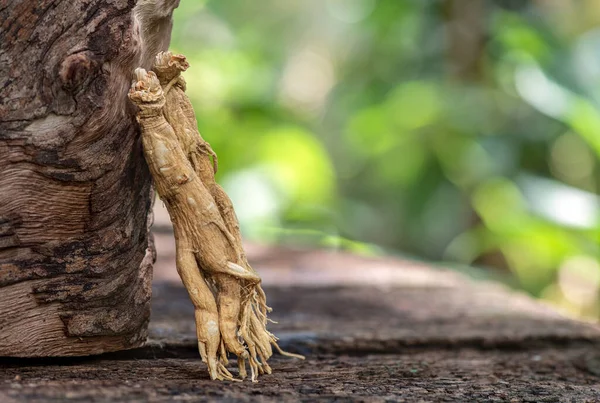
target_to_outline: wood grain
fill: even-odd
[[[170,39],[171,15],[178,2],[172,0],[106,1],[94,0],[28,0],[0,2],[0,355],[20,356],[85,355],[140,346],[146,338],[150,307],[152,265],[155,255],[148,230],[151,219],[149,213],[153,196],[150,176],[144,160],[133,109],[127,101],[127,92],[134,67],[150,65],[150,56],[167,47]]]
[[[420,263],[390,258],[366,258],[328,251],[253,247],[249,249],[251,261],[261,274],[270,272],[271,285],[265,288],[280,324],[274,326],[285,348],[306,354],[307,360],[299,362],[276,356],[271,359],[274,374],[262,376],[257,384],[246,382],[213,382],[198,359],[194,323],[189,319],[194,308],[181,284],[158,280],[154,285],[151,339],[143,348],[82,359],[0,359],[0,400],[5,401],[26,401],[48,402],[67,399],[74,402],[162,401],[199,401],[283,402],[287,401],[446,402],[600,402],[600,330],[597,326],[564,317],[531,299],[494,284],[474,281],[452,272]],[[398,282],[361,284],[352,280],[333,286],[329,279],[342,278],[348,266],[376,275],[387,269],[399,272]],[[278,282],[278,273],[284,275],[291,268],[301,273],[321,271],[323,284],[316,282],[291,287]],[[161,278],[173,267],[164,260],[155,267]]]

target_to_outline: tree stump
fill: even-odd
[[[26,0],[3,2],[0,8],[0,356],[63,356],[93,354],[136,347],[145,342],[150,311],[152,265],[155,255],[149,230],[152,193],[150,176],[143,155],[133,108],[129,105],[127,94],[135,66],[149,66],[156,52],[167,49],[170,38],[172,12],[179,0],[117,0],[109,2],[97,0]]]

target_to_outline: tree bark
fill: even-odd
[[[126,95],[136,66],[149,66],[156,52],[167,49],[170,38],[172,12],[180,0],[32,0],[22,1],[0,0],[0,356],[44,356],[85,355],[136,347],[145,341],[150,311],[152,265],[155,255],[152,239],[148,232],[153,194],[149,172],[143,157],[138,128]]]

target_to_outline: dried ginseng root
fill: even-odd
[[[185,83],[180,75],[188,66],[183,56],[162,53],[157,56],[155,68],[157,74],[138,69],[129,97],[139,108],[137,119],[141,128],[145,155],[159,195],[168,209],[174,228],[177,253],[177,269],[194,305],[199,349],[203,361],[207,363],[211,379],[234,379],[226,367],[228,352],[237,354],[240,378],[246,377],[245,362],[250,364],[251,380],[255,381],[258,374],[272,372],[266,361],[272,354],[272,345],[283,354],[303,358],[299,356],[282,352],[277,345],[277,338],[266,329],[268,308],[258,275],[247,262],[241,242],[239,227],[230,199],[215,181],[216,157],[209,144],[199,135],[193,110],[185,92]]]

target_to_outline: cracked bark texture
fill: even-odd
[[[155,53],[167,49],[170,38],[172,12],[179,0],[55,0],[1,1],[0,6],[0,356],[44,356],[85,355],[136,347],[145,342],[150,311],[152,264],[155,258],[153,243],[148,231],[151,220],[150,210],[153,194],[149,172],[144,160],[138,129],[127,96],[134,67],[149,66]]]

